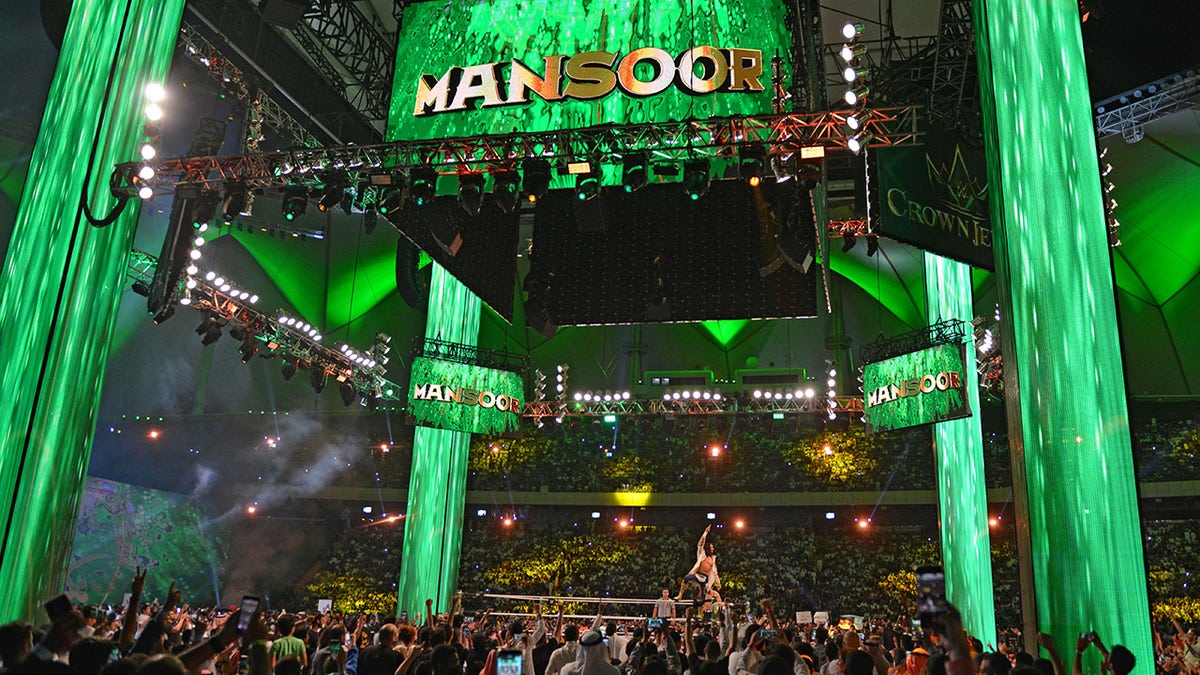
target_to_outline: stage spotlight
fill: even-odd
[[[846,118],[846,125],[851,131],[858,132],[865,126],[870,116],[870,111],[852,112]]]
[[[839,53],[843,61],[848,64],[864,56],[866,52],[866,46],[859,44],[844,44]]]
[[[386,216],[399,210],[401,206],[403,198],[403,189],[395,185],[381,188],[378,199],[377,205],[377,209],[379,213]]]
[[[459,186],[458,199],[459,203],[468,214],[472,216],[478,215],[483,200],[483,175],[478,173],[459,174]]]
[[[739,174],[752,187],[756,187],[760,185],[765,164],[765,152],[762,148],[756,147],[744,147],[739,150]]]
[[[862,149],[866,147],[869,144],[873,137],[870,133],[864,133],[850,137],[847,141],[847,149],[856,154],[860,153]]]
[[[694,160],[686,163],[684,169],[683,183],[685,191],[689,198],[694,201],[703,196],[708,190],[710,178],[709,173],[709,162],[705,160]]]
[[[339,181],[331,181],[323,188],[318,201],[317,207],[320,212],[325,212],[337,205],[341,202],[346,195],[346,186]]]
[[[852,83],[860,79],[865,78],[868,74],[867,69],[863,68],[846,67],[842,72],[843,80],[847,83]]]
[[[847,89],[842,99],[849,105],[854,106],[865,100],[871,91],[868,86],[861,86],[850,89]]]
[[[857,37],[861,35],[864,29],[864,25],[860,23],[848,22],[844,24],[842,31],[842,36],[847,41],[856,39]]]
[[[310,384],[316,393],[321,393],[325,386],[327,378],[327,373],[323,365],[314,364],[310,368]]]
[[[345,407],[349,407],[354,401],[356,397],[356,394],[352,383],[348,380],[341,383],[339,387],[339,391],[340,397]]]
[[[520,195],[520,174],[514,171],[501,171],[493,174],[494,182],[493,201],[503,213],[513,213]]]
[[[252,336],[246,336],[239,348],[242,363],[247,364],[259,351],[258,341]]]
[[[843,236],[843,243],[841,248],[844,253],[848,253],[855,245],[857,240],[854,234],[848,233]]]
[[[286,220],[292,221],[306,213],[308,200],[308,189],[302,186],[289,186],[285,191],[282,206],[282,211]]]
[[[872,236],[867,238],[866,243],[866,253],[868,257],[874,256],[878,251],[879,246],[877,237]]]
[[[290,381],[297,372],[298,370],[298,362],[293,359],[282,359],[281,373],[285,381]]]
[[[232,181],[225,183],[225,190],[221,205],[223,218],[226,223],[232,222],[234,218],[243,212],[246,206],[247,190],[245,183]]]
[[[193,226],[198,229],[209,222],[214,217],[220,198],[216,192],[205,190],[196,201],[192,212],[193,222]]]
[[[220,338],[222,334],[220,321],[210,314],[202,320],[200,326],[196,329],[196,333],[202,336],[202,345],[207,346],[213,344]]]
[[[524,176],[523,180],[526,197],[530,203],[534,203],[543,198],[549,188],[551,177],[551,168],[547,160],[537,159],[524,160],[522,165]]]
[[[576,180],[575,194],[579,201],[586,201],[595,198],[599,193],[599,177],[595,174],[591,172],[578,174]]]
[[[623,157],[622,184],[625,192],[631,193],[640,189],[648,183],[648,164],[646,155],[642,153],[632,153]]]
[[[430,167],[425,166],[413,168],[409,173],[410,183],[410,197],[417,206],[422,206],[432,200],[436,194],[437,173]]]

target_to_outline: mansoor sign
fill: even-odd
[[[966,396],[965,351],[963,344],[948,343],[866,364],[863,371],[864,410],[867,427],[871,432],[915,426],[970,416],[972,412]]]
[[[452,66],[440,76],[422,74],[417,82],[414,116],[467,110],[479,102],[486,108],[530,103],[532,94],[545,101],[598,99],[617,89],[633,97],[647,97],[662,93],[672,85],[688,94],[706,94],[721,91],[755,93],[765,90],[761,80],[763,70],[761,50],[695,46],[675,56],[662,48],[646,47],[631,50],[622,57],[617,52],[587,51],[572,56],[558,55],[544,57],[541,74],[518,58],[506,62],[492,62],[464,67]]]
[[[409,398],[410,413],[418,424],[473,433],[499,433],[517,429],[522,408],[523,384],[520,376],[512,372],[421,357],[413,361]]]

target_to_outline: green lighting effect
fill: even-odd
[[[614,414],[606,414],[603,418],[603,422],[612,424],[617,422],[617,416]]]
[[[105,215],[113,203],[107,180],[114,164],[136,157],[142,134],[145,84],[165,81],[184,3],[180,0],[95,0],[76,4],[71,12],[0,280],[0,385],[0,496],[0,522],[6,523],[0,560],[0,615],[8,620],[41,618],[41,603],[63,591],[106,363],[140,204],[137,200],[108,228],[93,228],[80,215],[77,195],[84,193],[96,215]],[[114,74],[111,95],[105,108],[105,91],[110,73]]]
[[[945,571],[947,597],[962,613],[964,626],[970,634],[978,636],[996,635],[991,552],[981,424],[979,414],[940,423],[934,426],[943,567]],[[930,324],[947,319],[973,320],[971,273],[970,266],[926,252],[924,256],[927,304]],[[978,375],[975,368],[967,366],[964,370],[968,409],[979,410]],[[964,346],[966,354],[975,355],[975,343],[971,335]]]
[[[782,420],[786,417],[783,413],[779,412],[776,412],[772,414],[772,419],[775,420]]]
[[[998,280],[1005,331],[1005,366],[1014,368],[1019,386],[1009,401],[1009,419],[1020,420],[1029,506],[1028,515],[1038,629],[1051,634],[1066,653],[1082,631],[1096,630],[1108,644],[1123,644],[1136,654],[1138,675],[1153,673],[1154,663],[1134,468],[1112,279],[1077,3],[1067,0],[1026,3],[987,1],[975,3],[975,22]],[[1095,650],[1088,650],[1084,671],[1095,672],[1099,660]]]
[[[520,376],[512,372],[425,358],[416,358],[413,363],[410,390],[409,410],[418,424],[473,433],[496,434],[517,430],[520,411],[512,412],[502,411],[494,405],[469,404],[463,397],[463,389],[478,392],[489,392],[493,395],[490,400],[494,403],[498,394],[520,402],[523,396],[523,383]],[[423,389],[429,397],[429,384],[452,389],[459,397],[460,401],[418,400],[413,395],[414,390]]]
[[[971,409],[964,395],[965,371],[970,370],[964,362],[964,347],[960,344],[944,344],[865,365],[863,372],[864,403],[866,423],[872,431],[898,429],[948,420],[971,415]],[[882,394],[886,391],[892,398],[888,401]],[[881,397],[876,401],[871,400],[877,396]]]
[[[711,334],[714,339],[719,343],[721,347],[726,348],[735,340],[742,331],[750,322],[747,320],[715,320],[700,322],[700,325]]]
[[[513,130],[536,131],[585,127],[605,123],[630,123],[762,113],[771,111],[770,60],[777,53],[784,61],[784,73],[790,73],[791,38],[787,30],[785,3],[780,0],[710,0],[706,2],[664,3],[659,0],[603,0],[566,4],[551,0],[485,0],[476,3],[455,5],[449,12],[443,3],[415,3],[406,7],[399,37],[394,82],[389,118],[396,138],[429,138],[475,136],[482,128],[498,134]],[[413,115],[418,80],[424,73],[439,78],[450,68],[519,59],[540,74],[544,71],[544,57],[600,50],[624,55],[641,47],[658,47],[675,56],[693,46],[761,49],[763,61],[762,92],[689,95],[672,86],[660,94],[639,99],[616,91],[596,100],[544,101],[533,94],[527,105],[493,107],[417,117]],[[650,64],[640,64],[636,70],[640,79],[648,79]],[[500,70],[506,83],[508,66]]]
[[[457,585],[470,437],[470,433],[419,426],[415,430],[413,455],[398,593],[399,611],[423,612],[425,599],[433,598],[436,609],[447,610]],[[434,264],[431,279],[429,307],[425,337],[473,345],[477,344],[482,302],[440,265]]]

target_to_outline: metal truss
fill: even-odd
[[[343,0],[318,0],[311,5],[300,25],[288,31],[301,46],[327,81],[340,91],[349,104],[371,121],[383,121],[387,120],[394,63],[394,49],[372,24],[370,20],[354,3]]]
[[[870,73],[872,91],[870,100],[884,106],[924,105],[929,99],[937,37],[933,36],[917,36],[903,38],[893,37],[869,41],[859,40],[858,44],[864,46],[863,64]],[[842,45],[836,42],[824,47],[825,87],[839,93],[847,88],[842,73],[845,66],[839,55]]]
[[[1127,143],[1139,142],[1144,136],[1143,126],[1153,120],[1195,105],[1200,101],[1200,74],[1193,68],[1155,81],[1099,102],[1094,106],[1096,133],[1098,140],[1120,134]]]
[[[314,136],[271,98],[253,89],[242,71],[234,65],[210,42],[186,22],[181,25],[177,43],[184,56],[201,67],[244,107],[251,108],[261,125],[273,130],[292,145],[314,148],[318,143]]]
[[[960,320],[950,319],[932,324],[928,327],[919,329],[890,338],[885,338],[860,347],[860,359],[862,363],[871,363],[902,354],[942,344],[965,342],[968,323]]]
[[[126,275],[133,286],[145,289],[147,293],[153,281],[153,277],[158,263],[157,259],[148,253],[133,248],[130,253],[130,257],[127,266]]]
[[[319,186],[332,176],[351,182],[369,182],[372,175],[406,170],[418,166],[435,166],[447,172],[479,172],[512,167],[523,159],[543,159],[556,162],[585,160],[599,164],[618,164],[629,151],[652,152],[658,161],[679,161],[694,157],[727,156],[742,146],[765,146],[769,154],[787,159],[809,146],[843,150],[847,136],[844,112],[821,112],[722,118],[618,126],[606,125],[577,129],[462,138],[395,142],[386,144],[305,149],[270,154],[166,159],[153,162],[155,177],[145,181],[136,176],[143,163],[131,162],[116,166],[113,193],[132,197],[142,185],[151,187],[156,194],[170,194],[180,185],[204,186],[219,191],[226,182],[244,183],[250,190],[277,191],[292,185]],[[872,136],[872,147],[916,144],[919,138],[915,108],[873,109],[864,127]]]
[[[606,402],[574,403],[567,404],[553,401],[535,401],[526,403],[522,416],[529,418],[601,417],[605,415],[636,416],[658,416],[681,415],[691,416],[775,414],[814,414],[827,415],[831,412],[861,413],[864,409],[861,396],[839,396],[833,399],[823,397],[782,399],[757,399],[741,400],[734,398],[726,398],[719,400],[687,400],[637,399]]]
[[[829,221],[828,226],[829,238],[860,237],[876,237],[876,233],[871,231],[866,220],[856,219],[851,220]]]
[[[927,111],[930,118],[940,128],[953,129],[966,139],[981,139],[981,133],[972,9],[972,0],[942,0],[938,32]]]
[[[524,355],[472,346],[458,343],[416,336],[413,341],[413,356],[437,359],[469,365],[475,365],[522,373],[527,372],[529,365],[529,357]]]

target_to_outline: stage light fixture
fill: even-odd
[[[640,189],[648,183],[648,164],[646,155],[642,153],[630,153],[623,158],[622,183],[625,192],[631,193]]]
[[[577,175],[575,191],[576,197],[579,201],[587,201],[596,197],[599,193],[599,178],[596,174],[590,173],[582,173]]]
[[[765,164],[765,150],[760,147],[744,147],[739,149],[739,174],[752,187],[760,186]]]
[[[320,212],[325,212],[337,205],[341,202],[346,195],[346,187],[341,182],[331,182],[323,188],[318,201],[317,207]]]
[[[297,372],[298,370],[298,362],[293,359],[285,359],[282,360],[281,373],[285,381],[290,381]]]
[[[863,133],[850,137],[847,141],[847,149],[856,154],[860,153],[871,141],[874,137],[868,133]]]
[[[522,167],[524,174],[523,180],[525,195],[529,202],[534,203],[543,198],[549,188],[551,177],[551,168],[547,160],[537,159],[530,159],[523,162]]]
[[[386,216],[399,210],[401,206],[403,198],[403,192],[401,187],[395,186],[388,186],[380,189],[377,207],[379,213]]]
[[[436,195],[437,174],[432,167],[425,166],[413,168],[409,173],[410,185],[410,197],[417,206],[422,206],[431,201]]]
[[[166,99],[166,92],[162,84],[154,82],[147,84],[144,89],[144,94],[147,100],[153,103],[159,103]]]
[[[879,246],[877,237],[872,236],[867,238],[866,243],[866,253],[868,257],[873,257],[878,251]]]
[[[148,186],[143,186],[139,188],[138,194],[139,198],[144,200],[148,200],[153,197],[153,189]]]
[[[694,160],[686,163],[684,167],[683,185],[686,193],[690,200],[699,200],[708,190],[710,179],[709,171],[710,169],[708,160]]]
[[[858,105],[866,99],[870,92],[870,88],[865,85],[847,89],[843,96],[843,100],[849,105],[854,106]]]
[[[315,392],[319,394],[324,390],[327,378],[327,373],[323,365],[319,365],[315,363],[310,366],[310,383]]]
[[[374,232],[377,224],[377,215],[375,209],[371,207],[365,207],[363,214],[363,225],[365,234],[370,235]]]
[[[247,364],[257,354],[259,349],[258,342],[254,337],[248,335],[242,342],[239,348],[242,363]]]
[[[220,338],[222,334],[220,321],[211,315],[206,315],[198,327],[195,332],[202,336],[202,345],[207,346],[213,344]]]
[[[154,168],[148,165],[143,165],[139,170],[137,175],[140,179],[148,181],[154,177],[155,173]]]
[[[285,191],[282,204],[282,211],[286,220],[293,221],[298,217],[306,213],[308,201],[308,189],[302,186],[289,186]]]
[[[438,245],[449,255],[456,256],[463,243],[463,239],[460,231],[451,214],[447,212],[441,217],[431,217],[428,222],[428,229]]]
[[[513,213],[520,196],[520,176],[518,172],[512,171],[501,171],[493,174],[494,184],[492,198],[497,207],[504,213]]]
[[[459,181],[458,202],[470,216],[478,215],[483,199],[483,175],[478,173],[465,173],[458,176]]]
[[[192,212],[193,220],[193,226],[202,232],[207,230],[207,223],[214,217],[220,198],[216,192],[212,191],[204,191],[196,201]]]
[[[356,395],[353,384],[348,380],[339,384],[339,394],[344,406],[349,407],[354,402]]]
[[[860,36],[864,29],[864,25],[860,23],[846,22],[842,28],[842,35],[845,40],[853,40]]]
[[[859,112],[853,112],[846,116],[846,126],[852,131],[856,132],[862,129],[865,125],[870,115],[869,111],[863,111]]]
[[[856,242],[856,238],[854,234],[848,233],[843,236],[843,243],[841,249],[843,253],[847,253],[855,246]]]
[[[859,44],[844,44],[839,53],[843,61],[848,64],[864,56],[866,52],[866,46]]]

